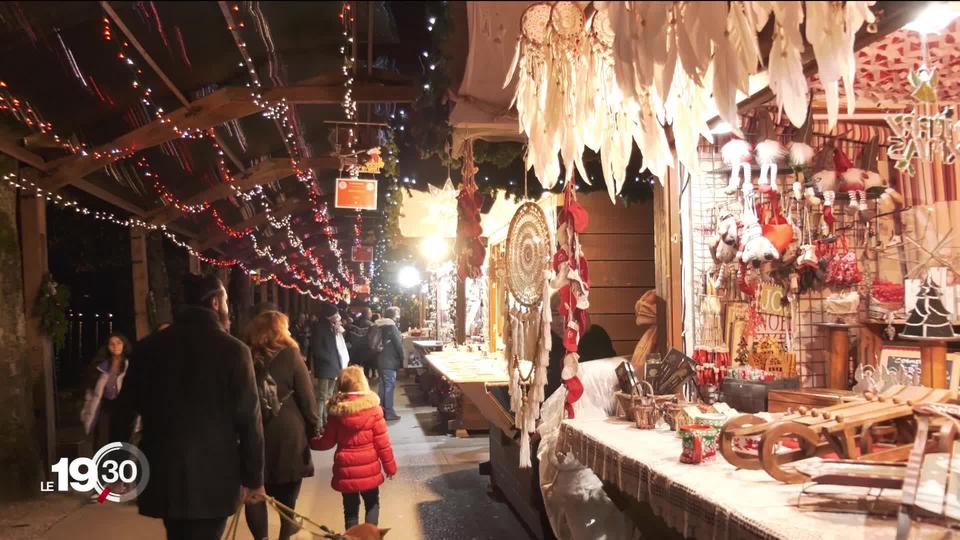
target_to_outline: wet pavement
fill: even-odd
[[[398,465],[398,475],[381,486],[380,526],[391,530],[387,537],[395,540],[418,539],[436,540],[495,539],[526,540],[529,536],[508,506],[489,495],[489,479],[478,474],[478,463],[488,460],[488,443],[485,434],[459,440],[446,434],[435,410],[425,403],[412,379],[398,381],[396,409],[403,419],[390,425],[390,432]],[[138,516],[134,505],[106,504],[85,504],[71,511],[38,537],[53,540],[95,540],[129,538],[160,540],[165,537],[161,521]],[[336,531],[343,531],[342,497],[330,487],[333,452],[313,453],[317,475],[304,481],[296,511]],[[271,510],[270,519],[271,538],[276,538],[279,528],[279,517]],[[249,532],[242,520],[238,539],[251,539]],[[302,532],[294,538],[303,539],[313,538],[310,534]],[[0,539],[9,537],[0,529]]]

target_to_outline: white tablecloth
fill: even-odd
[[[601,480],[612,484],[628,496],[647,503],[671,527],[692,538],[717,540],[747,538],[868,540],[893,539],[895,535],[895,520],[857,514],[821,512],[797,508],[801,485],[780,483],[761,471],[737,470],[718,455],[713,462],[697,465],[679,463],[681,444],[673,432],[638,430],[631,423],[611,418],[604,420],[565,420],[562,425],[557,447],[560,452],[571,452],[579,461],[592,469]],[[867,493],[863,488],[817,486],[818,492],[837,490],[846,493]],[[939,528],[939,532],[926,530],[935,537],[949,538],[950,533]],[[889,494],[898,500],[901,492],[888,489]],[[811,499],[805,495],[802,501],[806,506]]]

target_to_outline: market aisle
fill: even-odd
[[[508,506],[487,496],[489,480],[479,475],[477,465],[488,458],[488,444],[485,436],[457,439],[440,432],[435,410],[424,403],[417,386],[410,378],[398,382],[397,409],[402,419],[389,427],[399,468],[397,477],[381,486],[381,526],[393,530],[387,537],[397,540],[419,539],[522,539],[528,536]],[[161,521],[139,517],[133,505],[87,504],[64,518],[43,537],[52,540],[99,540],[119,538],[164,539]],[[332,456],[331,452],[313,453],[317,474],[304,482],[297,510],[337,531],[343,531],[341,496],[330,488]],[[271,537],[277,534],[279,526],[277,514],[270,512]],[[249,532],[243,524],[238,538],[251,539]],[[296,538],[307,540],[312,535],[301,533]]]

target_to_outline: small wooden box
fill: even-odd
[[[800,382],[798,377],[787,378],[766,382],[741,380],[728,377],[723,380],[720,390],[720,400],[726,403],[738,411],[745,413],[755,413],[768,410],[768,395],[778,389],[799,389]]]
[[[769,390],[768,395],[768,412],[784,412],[791,408],[795,409],[801,406],[812,407],[823,407],[857,399],[863,399],[861,395],[853,391],[823,388],[805,388],[801,389],[787,389]]]

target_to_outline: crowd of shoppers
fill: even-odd
[[[402,342],[396,323],[400,310],[389,307],[378,321],[367,308],[353,315],[342,306],[324,303],[316,317],[299,316],[291,329],[288,317],[269,304],[257,306],[242,332],[243,341],[231,336],[227,291],[217,277],[188,274],[183,281],[183,303],[171,324],[131,346],[121,335],[112,335],[94,363],[82,417],[84,427],[96,442],[129,440],[138,422],[142,425],[140,447],[151,468],[150,480],[138,498],[140,514],[162,519],[169,539],[220,540],[228,519],[243,504],[248,526],[255,539],[267,539],[267,498],[294,509],[303,479],[314,474],[310,451],[336,448],[332,487],[342,494],[346,529],[358,524],[360,500],[365,504],[365,522],[378,522],[379,485],[397,472],[385,421],[399,419],[392,403],[397,371],[402,365]],[[289,539],[299,529],[293,516],[281,514],[281,539]],[[377,370],[380,375],[380,395],[370,391],[367,375]]]

